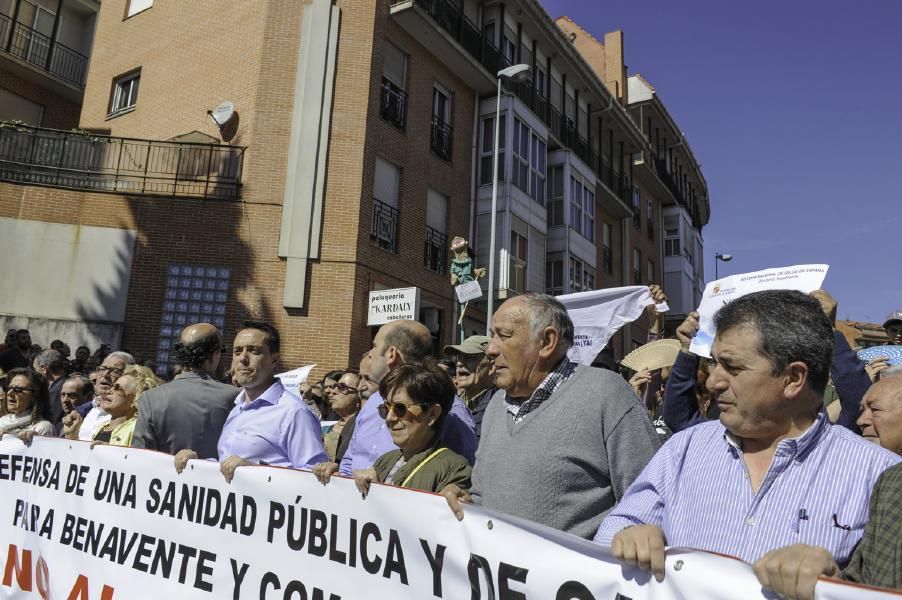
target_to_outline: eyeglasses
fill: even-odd
[[[60,392],[60,396],[66,398],[78,398],[79,394],[75,392]]]
[[[407,414],[411,407],[416,406],[423,406],[418,404],[390,403],[387,402],[380,405],[376,408],[381,419],[386,419],[390,411],[397,419],[403,419]]]
[[[357,393],[357,389],[349,386],[343,383],[338,383],[335,388],[339,393],[344,394]]]
[[[32,392],[35,390],[30,387],[14,386],[10,386],[6,393],[13,392],[17,394],[21,394],[25,392]]]
[[[97,374],[104,375],[108,373],[112,375],[120,376],[124,373],[124,369],[122,368],[103,366],[101,366],[96,369]]]

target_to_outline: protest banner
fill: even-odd
[[[820,288],[826,276],[829,266],[824,264],[811,264],[777,268],[735,275],[710,282],[706,285],[699,308],[699,330],[690,345],[690,351],[700,356],[709,357],[715,332],[713,318],[717,311],[732,300],[753,292],[768,290],[793,290],[809,293]]]
[[[568,352],[568,359],[581,364],[591,364],[613,335],[624,325],[633,321],[640,317],[647,306],[653,303],[648,286],[628,286],[624,287],[602,289],[557,296],[558,300],[564,305],[574,325],[574,343]],[[666,312],[670,309],[665,302],[656,306],[658,312]]]
[[[316,365],[310,364],[305,366],[275,375],[280,381],[283,387],[294,395],[301,396],[299,388],[301,383],[307,379],[309,374]]]
[[[376,484],[364,500],[351,480],[336,477],[325,487],[310,473],[269,466],[240,467],[229,485],[213,461],[191,461],[183,473],[175,473],[172,457],[158,452],[47,438],[36,438],[29,448],[12,436],[3,436],[0,449],[0,598],[139,599],[143,598],[332,600],[361,598],[424,599],[428,598],[599,600],[661,598],[761,599],[763,593],[749,566],[735,559],[697,551],[670,549],[665,580],[658,583],[645,572],[623,567],[610,557],[607,549],[546,527],[468,505],[463,521],[456,521],[441,496]],[[889,593],[824,581],[818,584],[818,597],[825,600],[897,598]]]
[[[367,326],[374,326],[380,325],[397,320],[415,320],[419,317],[420,289],[415,287],[369,291]]]

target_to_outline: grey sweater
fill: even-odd
[[[515,425],[503,402],[505,390],[499,390],[489,405],[484,417],[480,442],[472,475],[474,502],[489,508],[537,522],[591,540],[603,517],[622,496],[660,446],[659,439],[645,410],[636,394],[622,378],[613,372],[580,365],[567,381],[537,408]]]

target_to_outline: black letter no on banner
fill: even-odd
[[[582,583],[575,581],[568,581],[559,587],[555,600],[596,600],[589,589]],[[628,598],[622,597],[618,594],[615,600],[623,599],[624,600],[631,600]]]

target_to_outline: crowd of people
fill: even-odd
[[[434,357],[429,329],[416,321],[395,321],[381,327],[357,364],[302,383],[296,396],[278,379],[281,336],[269,323],[246,321],[232,341],[230,362],[220,330],[202,322],[185,327],[173,352],[179,371],[166,383],[127,352],[80,347],[70,362],[68,345],[56,339],[48,350],[34,349],[28,330],[9,331],[1,358],[0,434],[15,434],[28,444],[36,436],[52,436],[162,451],[172,455],[178,472],[194,459],[215,459],[227,481],[246,465],[271,465],[310,470],[326,486],[335,474],[353,478],[364,498],[374,482],[443,494],[456,518],[464,519],[468,502],[523,518],[609,546],[615,558],[663,577],[666,546],[688,547],[735,556],[752,564],[762,585],[786,598],[811,598],[818,576],[834,577],[881,587],[902,588],[902,555],[896,552],[900,522],[895,516],[902,499],[902,372],[884,359],[863,363],[835,326],[837,302],[822,289],[808,295],[788,290],[751,293],[724,306],[715,316],[716,331],[710,361],[688,351],[700,324],[694,312],[676,329],[676,340],[661,340],[663,317],[650,306],[649,342],[633,372],[619,372],[603,352],[592,367],[568,359],[575,327],[563,305],[550,295],[528,293],[506,300],[492,317],[491,336],[471,336]],[[891,344],[902,344],[902,313],[892,313],[884,325]],[[666,300],[660,287],[650,286],[654,301]]]

